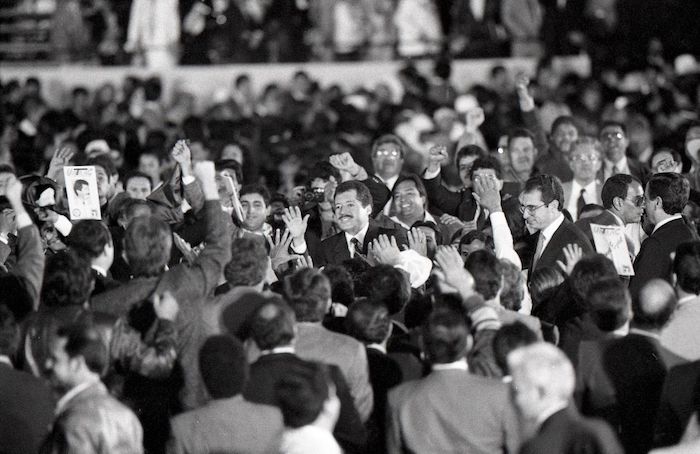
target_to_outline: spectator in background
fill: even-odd
[[[399,0],[394,15],[394,24],[397,30],[397,50],[400,57],[405,58],[416,58],[436,55],[440,50],[443,44],[443,32],[434,0]]]
[[[507,49],[503,47],[507,39],[506,33],[501,23],[500,14],[501,16],[500,3],[496,0],[486,0],[482,2],[473,2],[469,0],[455,0],[451,9],[452,22],[450,30],[450,49],[456,58],[486,58],[506,55]]]
[[[139,171],[135,171],[125,177],[124,182],[124,190],[128,193],[129,197],[135,199],[146,200],[152,191],[153,186],[151,178],[145,173]],[[144,162],[144,169],[146,166]]]
[[[583,207],[588,204],[601,204],[602,183],[596,179],[602,164],[602,151],[600,143],[592,138],[582,137],[573,144],[568,157],[573,174],[573,180],[562,184],[564,195],[564,204],[573,221],[577,220]]]
[[[550,174],[556,176],[563,182],[570,181],[573,177],[569,155],[572,149],[573,145],[579,138],[579,131],[573,117],[566,116],[562,116],[555,119],[552,125],[549,140],[543,144],[544,148],[538,149],[539,153],[536,163],[536,167],[543,173]],[[533,126],[524,112],[526,125],[533,130],[540,128],[539,121]]]
[[[504,25],[510,36],[511,44],[511,51],[510,55],[513,57],[533,57],[537,58],[543,55],[543,47],[540,41],[540,29],[543,19],[543,9],[538,0],[504,0],[501,4],[501,17]]]
[[[151,68],[171,68],[177,64],[176,52],[180,36],[180,18],[177,0],[134,0],[132,3],[125,47],[126,51],[133,54],[137,58],[136,62]]]

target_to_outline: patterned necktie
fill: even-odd
[[[586,203],[584,196],[584,194],[586,191],[585,189],[581,189],[579,197],[577,201],[577,207],[576,218],[577,220],[580,216],[581,212]]]
[[[352,237],[351,242],[353,246],[353,252],[352,256],[353,258],[357,255],[362,255],[362,247],[359,240],[357,238],[353,238]]]

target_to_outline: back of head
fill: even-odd
[[[14,274],[0,272],[0,299],[0,306],[5,306],[11,310],[16,320],[21,321],[35,309],[33,306],[34,302],[30,294],[27,289],[24,279]]]
[[[250,334],[260,350],[269,350],[278,347],[287,346],[291,344],[295,336],[295,318],[294,313],[290,307],[279,297],[270,297],[267,302],[260,305],[250,318]]]
[[[529,290],[533,304],[533,308],[553,297],[557,290],[560,284],[564,283],[564,277],[560,271],[553,267],[539,267],[532,275],[529,285]]]
[[[152,216],[135,217],[126,229],[124,240],[124,248],[129,265],[135,277],[153,277],[161,274],[170,257],[172,242],[170,227],[163,221]]]
[[[521,322],[515,322],[515,323],[503,325],[496,333],[493,339],[493,346],[494,356],[497,364],[502,370],[504,375],[508,375],[509,371],[507,362],[507,358],[510,352],[518,348],[536,343],[538,341],[537,336],[534,332]]]
[[[676,279],[676,286],[684,292],[696,295],[700,295],[700,241],[681,243],[677,248],[673,264],[673,269]]]
[[[381,343],[387,339],[391,332],[391,324],[392,322],[386,307],[382,305],[373,303],[365,298],[361,298],[351,305],[346,316],[346,328],[348,334],[364,344]]]
[[[20,338],[19,329],[13,314],[5,305],[0,304],[0,355],[9,357],[13,357],[17,350]]]
[[[361,280],[362,285],[356,287],[356,295],[368,297],[372,302],[386,306],[391,315],[395,314],[401,311],[409,301],[411,289],[408,277],[401,271],[389,265],[379,265],[373,267],[364,274]]]
[[[553,345],[543,342],[539,342],[534,344],[518,348],[509,354],[507,360],[509,369],[517,386],[525,383],[539,390],[541,398],[555,401],[568,402],[573,393],[575,382],[575,376],[572,364],[563,352]]]
[[[489,251],[483,250],[478,250],[469,254],[465,263],[465,267],[474,279],[475,285],[475,291],[482,295],[485,300],[491,300],[495,298],[502,286],[501,270],[499,261],[494,254]]]
[[[613,262],[602,254],[593,254],[584,257],[578,261],[571,273],[569,279],[573,292],[573,296],[582,306],[587,307],[588,305],[586,300],[588,292],[595,283],[601,279],[617,277],[617,271]]]
[[[469,328],[463,315],[456,311],[444,306],[440,306],[435,308],[428,317],[423,326],[423,338],[425,353],[431,364],[438,364],[451,363],[466,357],[469,347]]]
[[[329,375],[324,365],[310,362],[297,363],[287,371],[284,377],[275,384],[275,395],[277,403],[281,410],[285,427],[297,428],[311,424],[316,420],[323,410],[324,404],[329,396]]]
[[[101,376],[103,375],[109,362],[109,355],[104,341],[95,327],[84,324],[74,324],[59,328],[55,337],[67,339],[64,349],[70,358],[83,357],[86,365],[90,371]]]
[[[633,301],[633,321],[635,326],[640,329],[657,330],[661,330],[669,321],[677,305],[677,298],[672,286],[664,280],[660,279],[651,279],[641,288],[637,299]]]
[[[87,302],[93,289],[94,280],[89,262],[72,251],[66,250],[49,257],[46,262],[41,293],[41,306],[53,307],[77,305],[82,305]]]
[[[302,322],[318,322],[322,321],[329,305],[331,301],[331,289],[329,280],[321,271],[313,268],[302,268],[291,275],[286,277],[285,282],[285,296],[295,313],[297,321]]]
[[[105,246],[112,244],[111,234],[103,222],[96,220],[82,220],[74,224],[69,235],[66,239],[67,245],[91,261],[103,253]]]
[[[265,277],[268,267],[268,257],[263,242],[253,238],[247,238],[245,237],[234,240],[231,245],[231,260],[224,268],[224,276],[227,282],[232,286],[253,286],[259,284]]]
[[[690,184],[686,178],[679,174],[673,173],[659,173],[652,176],[647,184],[648,190],[648,196],[650,200],[661,198],[663,211],[667,214],[676,214],[681,213],[688,201],[690,189]]]
[[[630,295],[625,285],[616,277],[608,277],[596,281],[587,294],[587,299],[590,305],[590,311],[594,322],[601,331],[607,332],[611,332],[622,327],[630,319],[631,299]]]
[[[225,335],[217,335],[207,338],[200,350],[199,359],[199,369],[205,385],[211,397],[217,399],[232,397],[241,393],[248,377],[248,365],[243,345],[238,339]]]
[[[354,283],[351,275],[345,267],[336,265],[325,266],[322,272],[329,280],[331,287],[331,300],[335,303],[339,303],[349,307],[353,302],[355,298],[354,291]]]
[[[126,229],[131,222],[131,221],[138,217],[150,216],[153,212],[153,209],[147,200],[135,199],[127,198],[122,201],[118,211],[118,218],[121,225]]]

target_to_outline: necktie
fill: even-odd
[[[577,210],[575,218],[578,219],[583,208],[586,204],[585,197],[584,199],[584,194],[586,191],[585,189],[581,189],[579,197],[577,201]]]
[[[533,257],[532,268],[533,269],[529,272],[532,273],[536,267],[536,265],[541,256],[543,252],[544,244],[544,239],[545,241],[544,235],[540,232],[536,248],[535,254]]]
[[[357,238],[353,238],[352,237],[351,242],[353,246],[353,252],[352,256],[353,258],[357,255],[362,255],[362,247],[359,240]]]

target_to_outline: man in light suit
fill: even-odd
[[[671,253],[675,252],[679,244],[697,239],[697,234],[687,225],[682,217],[682,212],[688,201],[690,185],[688,181],[680,175],[675,173],[661,173],[653,175],[646,186],[644,210],[647,218],[654,226],[653,232],[642,244],[641,248],[634,262],[635,275],[630,279],[630,291],[634,299],[637,295],[642,286],[651,279],[659,278],[671,282],[672,264]]]
[[[538,343],[516,349],[508,355],[508,366],[512,375],[516,402],[524,417],[538,425],[537,432],[533,437],[525,442],[520,451],[521,454],[566,454],[576,452],[583,452],[593,454],[620,454],[624,452],[610,427],[602,421],[582,417],[570,403],[575,381],[573,367],[565,355],[553,345],[545,343]]]
[[[602,148],[599,142],[593,138],[587,137],[582,137],[573,144],[569,157],[569,164],[573,172],[573,179],[562,184],[564,195],[565,206],[574,221],[578,220],[581,209],[588,204],[601,204],[601,196],[602,184],[597,179],[597,174],[602,165]]]
[[[237,339],[223,335],[217,335],[208,338],[200,350],[199,369],[212,400],[203,407],[178,415],[171,420],[171,436],[167,451],[172,454],[180,454],[206,452],[232,452],[263,453],[274,452],[278,450],[283,428],[282,415],[276,407],[248,402],[243,397],[241,393],[248,377],[249,370],[243,346]]]
[[[564,247],[570,244],[575,244],[581,247],[584,255],[593,251],[591,244],[582,232],[562,215],[563,205],[563,189],[557,178],[549,175],[538,175],[529,179],[525,184],[525,188],[520,197],[521,210],[528,229],[539,233],[531,236],[531,243],[537,243],[530,261],[528,280],[536,269],[544,267],[557,267],[557,261],[565,262],[564,253]]]
[[[415,452],[454,452],[457,446],[462,452],[477,453],[517,453],[520,441],[520,431],[515,410],[510,399],[508,387],[499,381],[469,374],[466,358],[472,340],[464,317],[450,308],[438,306],[431,313],[423,329],[426,354],[432,365],[432,371],[426,378],[407,382],[390,391],[388,399],[387,446],[389,453]]]

